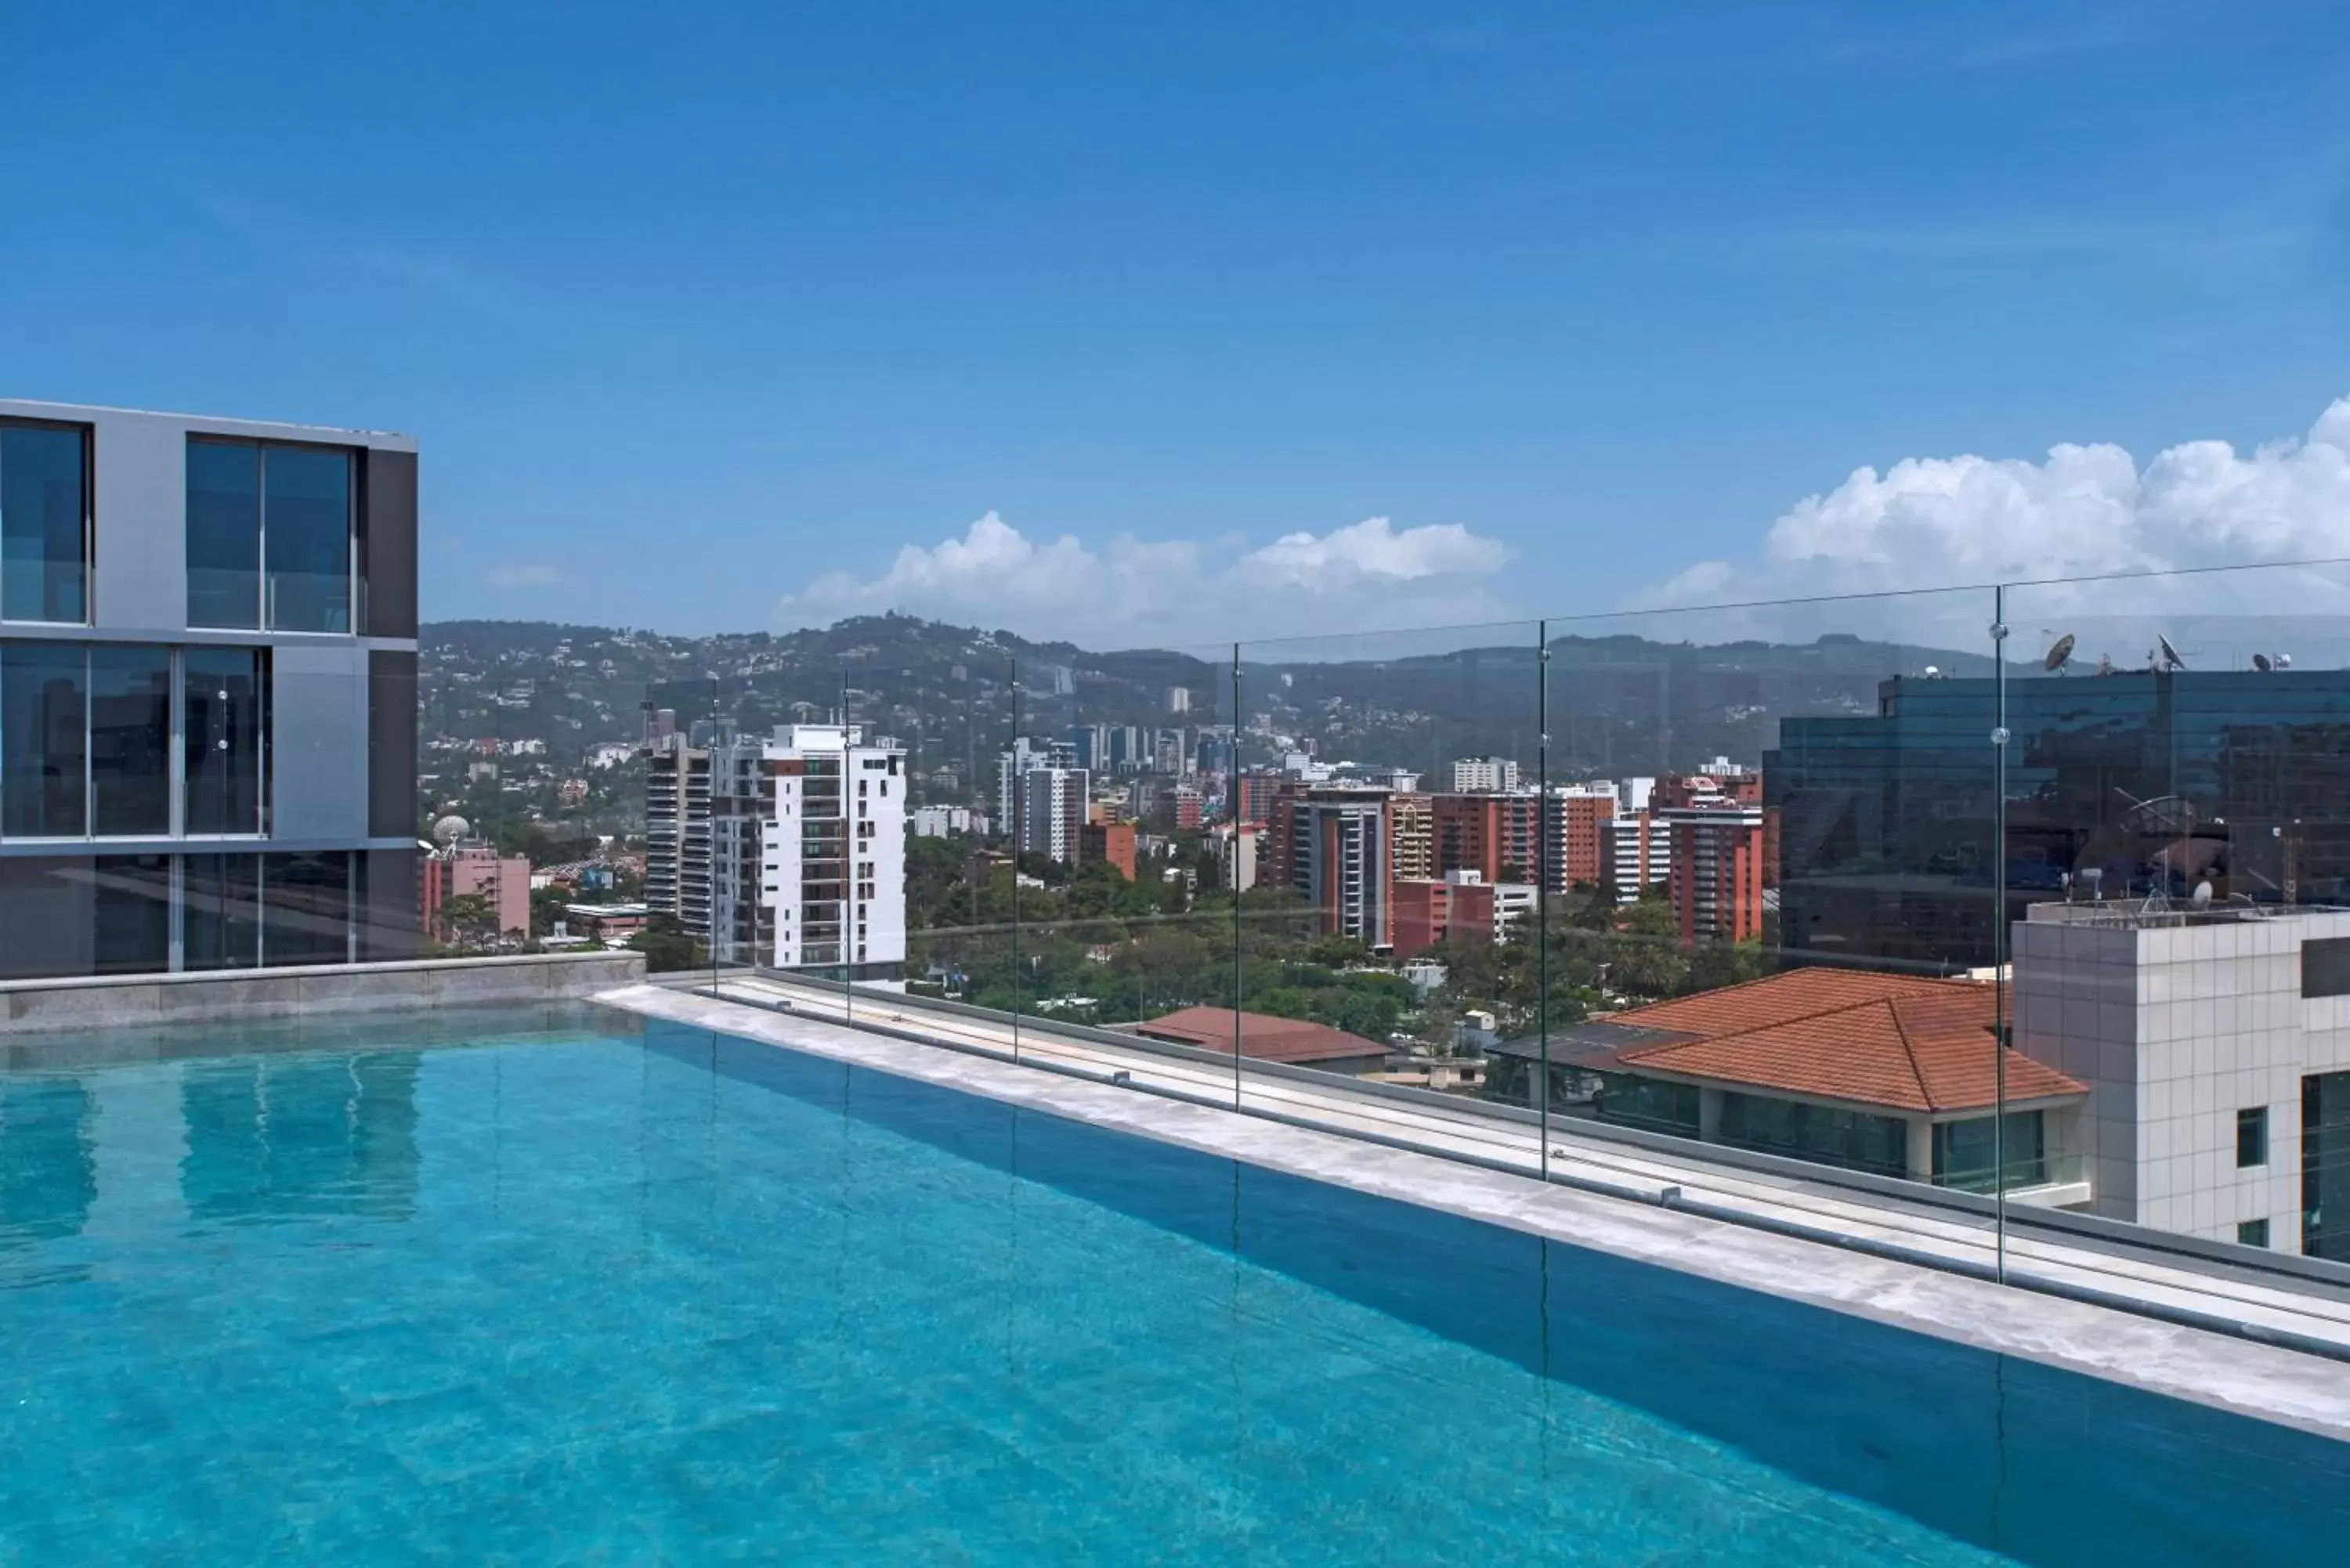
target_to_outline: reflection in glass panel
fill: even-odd
[[[350,460],[344,452],[272,446],[265,453],[265,535],[267,560],[266,590],[270,627],[283,630],[343,633],[350,631]]]
[[[183,967],[191,971],[257,967],[260,961],[259,855],[192,855],[185,857],[183,867]]]
[[[81,836],[87,830],[85,651],[71,645],[18,643],[0,646],[0,834],[11,836]]]
[[[87,619],[87,505],[85,432],[78,429],[0,425],[0,613],[7,619],[79,623]]]
[[[264,863],[264,963],[273,967],[314,964],[338,964],[349,961],[349,855],[339,852],[269,856]]]
[[[94,862],[91,955],[91,973],[152,973],[168,969],[170,954],[171,867],[169,856],[109,856]]]
[[[90,1129],[95,1104],[87,1084],[76,1077],[29,1076],[0,1079],[0,1249],[75,1235],[82,1230],[97,1194],[96,1168]]]
[[[411,1053],[216,1061],[192,1063],[182,1081],[182,1107],[188,1139],[180,1188],[190,1214],[201,1220],[230,1222],[328,1215],[404,1218],[415,1203],[419,1168],[415,1090],[420,1060]]]
[[[171,732],[170,654],[162,647],[100,646],[90,650],[89,753],[94,834],[107,836],[161,835],[170,833],[170,746]]]
[[[88,975],[90,971],[93,871],[88,859],[0,857],[0,980]]]
[[[186,541],[190,625],[199,627],[253,628],[259,628],[260,533],[260,449],[253,444],[190,441],[187,451]]]
[[[262,831],[267,654],[264,649],[190,648],[183,653],[185,831],[191,834],[251,834]]]

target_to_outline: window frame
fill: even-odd
[[[2236,1169],[2265,1168],[2270,1163],[2271,1150],[2268,1106],[2238,1108],[2236,1114]],[[2256,1146],[2253,1158],[2247,1158],[2248,1134]]]
[[[95,470],[96,429],[93,423],[10,415],[0,418],[0,429],[14,428],[71,431],[80,436],[82,477],[80,529],[83,613],[78,620],[22,619],[7,617],[0,610],[0,623],[14,627],[93,627],[97,587],[97,563],[95,557],[96,474]],[[5,606],[5,587],[0,587],[0,606]],[[5,574],[5,560],[0,558],[0,574]]]
[[[246,449],[255,452],[255,623],[251,626],[206,626],[191,628],[231,633],[250,632],[289,638],[348,639],[361,636],[365,612],[361,565],[364,528],[365,449],[331,442],[294,441],[192,431],[186,432],[185,447],[200,444]],[[338,454],[345,460],[345,605],[348,628],[341,631],[278,627],[270,589],[268,457],[273,448]],[[187,543],[183,523],[182,551],[184,565]],[[182,479],[182,504],[184,515],[186,480]]]
[[[104,846],[159,843],[236,846],[265,844],[272,836],[274,804],[275,662],[266,645],[238,643],[187,643],[139,640],[59,640],[25,638],[7,639],[11,647],[69,649],[78,657],[80,673],[80,788],[83,832],[67,835],[0,833],[0,843],[57,846]],[[164,755],[168,806],[163,828],[155,832],[99,833],[94,654],[111,648],[161,651],[168,687],[168,728]],[[224,649],[257,654],[257,738],[255,786],[258,796],[255,823],[249,830],[189,832],[188,825],[187,739],[189,716],[186,686],[186,654],[192,649]],[[0,747],[5,744],[5,730],[0,727]]]

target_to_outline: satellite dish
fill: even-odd
[[[2273,656],[2274,668],[2280,670],[2291,669],[2293,661],[2291,654],[2283,653],[2279,653]]]
[[[2208,909],[2212,902],[2213,895],[2212,886],[2209,880],[2200,880],[2196,884],[2189,899],[2196,909]]]
[[[2255,670],[2264,673],[2272,671],[2273,666],[2269,655],[2256,652],[2251,657]]]
[[[461,815],[452,814],[442,817],[435,822],[432,830],[434,840],[444,846],[452,845],[467,836],[471,831],[471,825]]]
[[[1924,667],[1923,674],[1926,679],[1938,679],[1940,671],[1937,666],[1929,664]]]
[[[2060,671],[2070,659],[2075,646],[2076,639],[2074,634],[2066,633],[2059,638],[2049,649],[2043,659],[2044,670],[2052,673]]]
[[[2184,659],[2165,634],[2158,633],[2158,642],[2163,668],[2173,670],[2183,670],[2187,667]]]

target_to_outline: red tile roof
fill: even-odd
[[[1916,1112],[1985,1109],[1997,1103],[1993,1047],[1994,994],[1990,984],[1810,967],[1614,1014],[1610,1022],[1699,1036],[1693,1040],[1628,1047],[1617,1057],[1626,1069]],[[2010,1048],[2006,1053],[2006,1098],[2016,1101],[2086,1094],[2085,1085]]]
[[[1388,1048],[1377,1042],[1315,1023],[1243,1011],[1239,1013],[1243,1054],[1250,1059],[1298,1064],[1384,1055]],[[1229,1054],[1232,1047],[1235,1012],[1229,1008],[1191,1007],[1132,1026],[1135,1033]]]

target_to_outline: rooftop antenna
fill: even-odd
[[[2158,643],[2159,661],[2158,668],[2168,671],[2182,670],[2187,668],[2185,659],[2166,634],[2158,632]]]
[[[2074,634],[2066,633],[2060,637],[2048,650],[2043,659],[2043,670],[2052,674],[2061,672],[2069,661],[2075,648],[2076,639]]]

